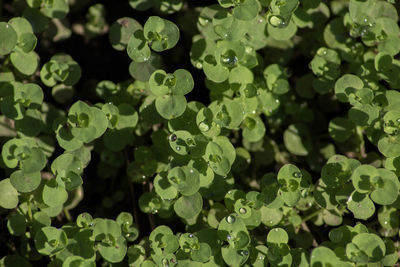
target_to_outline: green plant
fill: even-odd
[[[399,259],[400,189],[400,60],[399,2],[379,0],[229,0],[207,1],[159,0],[131,0],[122,2],[61,0],[16,0],[0,5],[0,141],[2,145],[0,161],[0,266],[313,266],[395,266]],[[124,16],[126,8],[133,12],[131,17]]]

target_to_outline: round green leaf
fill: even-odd
[[[187,103],[186,98],[182,95],[164,95],[164,96],[156,98],[155,105],[157,111],[163,118],[168,119],[172,119],[178,117],[183,114],[186,108]]]
[[[36,233],[34,238],[35,246],[37,250],[40,254],[47,255],[53,255],[59,252],[65,248],[68,242],[67,235],[63,230],[50,226],[46,226],[39,229]]]
[[[109,32],[109,38],[110,42],[114,49],[119,50],[121,51],[125,49],[128,43],[130,38],[137,30],[142,29],[142,27],[139,22],[132,18],[127,17],[123,17],[114,22],[111,26]]]
[[[20,72],[25,75],[29,76],[33,74],[36,70],[38,68],[38,64],[39,62],[37,54],[32,51],[28,53],[22,52],[15,52],[11,53],[11,61],[14,67]]]
[[[149,60],[151,55],[151,51],[148,45],[144,35],[143,30],[139,29],[137,29],[130,37],[130,38],[127,44],[127,52],[129,57],[136,62],[144,62]]]
[[[302,156],[306,156],[307,155],[311,152],[312,148],[311,141],[309,135],[309,131],[307,127],[303,124],[299,123],[297,124],[293,124],[289,126],[287,130],[285,130],[283,138],[284,138],[284,143],[287,149],[292,153],[296,155]]]
[[[0,206],[6,209],[11,209],[15,208],[18,204],[18,194],[17,190],[13,187],[10,181],[11,180],[7,178],[0,181]]]
[[[175,213],[180,217],[187,220],[195,218],[201,211],[202,209],[203,204],[203,200],[200,194],[201,193],[196,192],[196,193],[190,196],[182,196],[175,202],[174,207]]]
[[[4,55],[8,54],[13,50],[16,45],[18,40],[18,36],[16,32],[11,25],[5,22],[0,22],[0,55]]]
[[[18,190],[19,192],[26,193],[31,192],[38,188],[41,182],[41,175],[39,171],[30,173],[25,173],[25,172],[21,170],[16,170],[18,171],[13,172],[10,177],[10,181],[14,188]]]

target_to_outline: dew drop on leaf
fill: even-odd
[[[229,236],[228,234],[227,239],[229,242],[232,238],[232,236],[230,235]]]
[[[229,68],[235,67],[238,61],[238,59],[234,51],[230,50],[227,51],[227,52],[222,55],[220,60],[221,64],[227,67],[231,67]]]
[[[295,178],[301,178],[302,176],[301,172],[294,172],[293,175]]]
[[[270,22],[271,26],[278,28],[282,28],[286,26],[286,23],[284,19],[280,16],[276,15],[272,15],[269,19],[269,24]]]
[[[199,17],[199,19],[198,20],[200,25],[204,27],[208,25],[209,21],[207,18]]]
[[[246,209],[242,207],[242,208],[239,209],[239,212],[242,214],[246,214],[247,212],[247,210]]]
[[[248,251],[247,250],[243,250],[239,253],[243,256],[247,256],[248,255]]]
[[[195,236],[191,233],[190,235],[189,233],[189,237],[192,238]]]
[[[176,148],[177,151],[180,151],[181,149],[180,145],[179,147],[178,145]]]
[[[201,62],[197,62],[195,65],[196,68],[201,69],[203,66]]]
[[[200,122],[198,126],[200,130],[200,131],[205,132],[207,132],[209,129],[210,128],[208,124],[204,122]]]
[[[318,55],[322,57],[326,55],[327,55],[327,50],[323,48],[321,50],[320,48],[317,52],[317,56]]]
[[[227,223],[231,224],[235,222],[236,219],[235,216],[231,215],[227,216],[226,219]]]
[[[170,141],[174,142],[178,139],[177,138],[176,134],[171,134],[170,137]]]

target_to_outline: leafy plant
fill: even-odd
[[[399,2],[379,0],[229,0],[207,1],[159,0],[100,1],[52,0],[14,0],[0,5],[0,140],[1,144],[0,217],[0,266],[264,266],[397,266],[399,258],[400,193],[400,51]]]

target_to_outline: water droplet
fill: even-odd
[[[236,219],[235,216],[231,215],[227,216],[226,219],[227,223],[231,224],[235,222]]]
[[[208,19],[203,17],[199,17],[198,21],[199,19],[199,24],[204,27],[208,25],[209,21]]]
[[[286,26],[287,23],[286,23],[283,17],[277,15],[273,15],[269,17],[269,22],[271,25],[271,26],[279,28],[287,27]]]
[[[301,172],[294,172],[293,175],[295,178],[301,178],[302,176]]]
[[[387,225],[388,223],[388,221],[384,221],[384,224]]]
[[[146,177],[145,175],[142,175],[142,178],[143,180],[147,178]]]
[[[274,231],[277,232],[280,230],[277,228],[275,228]]]
[[[158,212],[158,210],[156,209],[154,209],[150,212],[153,214],[159,213]]]
[[[229,236],[228,234],[227,239],[229,242],[232,238],[232,236],[230,235]]]
[[[261,255],[257,258],[260,260],[264,260],[265,256]]]
[[[269,222],[272,226],[273,222],[271,219]]]
[[[364,28],[361,32],[361,37],[364,37],[367,33],[367,29]]]
[[[198,126],[200,130],[200,131],[205,132],[206,132],[210,129],[209,125],[205,122],[200,122],[200,124]]]
[[[186,141],[186,143],[190,146],[195,146],[196,145],[195,141],[191,138],[188,138]]]
[[[263,19],[261,17],[259,20],[258,18],[258,23],[262,23],[263,21]]]
[[[189,172],[192,173],[195,171],[192,169],[191,168]]]
[[[174,142],[178,139],[177,138],[176,134],[171,134],[170,137],[170,141]]]
[[[225,66],[225,67],[232,68],[236,66],[238,61],[238,59],[234,51],[232,50],[228,50],[226,53],[222,54],[220,60],[221,64]]]
[[[247,256],[248,255],[248,251],[247,250],[243,250],[239,253],[243,256]]]
[[[189,237],[192,238],[195,236],[191,233],[190,235],[189,233]]]
[[[328,55],[327,54],[327,49],[323,48],[322,48],[317,51],[317,55],[322,56]]]
[[[179,147],[178,145],[176,148],[177,151],[180,151],[181,149],[180,145]]]
[[[203,66],[201,62],[196,62],[195,67],[199,69],[202,69]]]
[[[247,212],[248,211],[244,208],[242,206],[239,210],[240,213],[242,214],[246,214]]]

